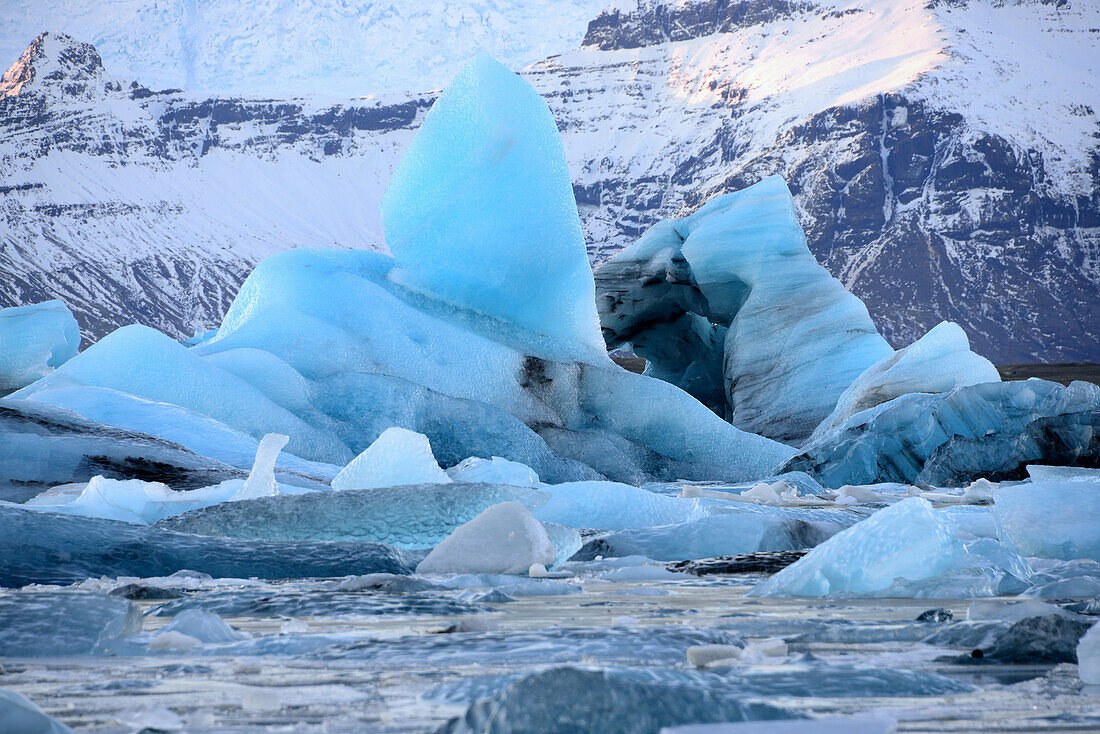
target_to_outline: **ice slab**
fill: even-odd
[[[61,300],[50,300],[38,304],[0,308],[0,396],[28,385],[49,373],[77,354],[81,338],[78,325],[72,314]]]
[[[525,464],[494,456],[489,459],[470,457],[445,471],[454,481],[493,483],[515,486],[536,486],[541,482],[536,472]]]
[[[440,731],[454,734],[490,731],[506,731],[515,734],[550,734],[583,731],[625,731],[656,734],[662,727],[688,723],[764,720],[791,718],[796,716],[771,705],[744,703],[734,694],[724,689],[720,677],[686,672],[610,669],[600,670],[569,667],[558,667],[521,677],[500,688],[496,694],[472,703],[463,715],[450,721]]]
[[[1000,487],[994,494],[993,516],[997,526],[997,537],[1023,555],[1068,560],[1082,558],[1100,561],[1100,481],[1094,480],[1076,481],[1040,481]]]
[[[213,644],[233,642],[249,639],[249,635],[234,629],[227,624],[217,613],[199,608],[190,608],[182,611],[174,617],[170,623],[165,627],[165,631],[183,634],[198,640],[203,643]]]
[[[868,367],[841,395],[834,410],[814,431],[810,441],[831,431],[855,414],[909,393],[941,393],[959,387],[987,382],[1000,382],[1000,377],[996,368],[990,361],[971,351],[968,338],[961,327],[951,322],[941,322],[915,342]]]
[[[107,651],[112,641],[137,634],[142,629],[142,613],[137,605],[129,601],[94,592],[70,590],[52,591],[25,590],[0,594],[0,657],[44,657],[101,653]]]
[[[332,487],[337,490],[364,489],[421,484],[446,484],[454,480],[440,468],[432,452],[429,439],[422,434],[397,427],[387,429],[366,449],[348,464],[332,481]]]
[[[1082,681],[1087,685],[1100,686],[1100,624],[1094,623],[1085,635],[1079,640],[1076,651],[1079,675]]]
[[[71,734],[72,730],[67,726],[48,716],[29,700],[20,694],[13,691],[0,689],[0,734]]]
[[[588,361],[607,361],[594,302],[594,286],[561,138],[547,104],[528,83],[485,54],[476,55],[436,100],[391,178],[380,207],[387,243],[400,265],[390,276],[398,283],[439,300],[527,330],[538,339],[555,341]]]
[[[474,518],[455,529],[449,536],[439,543],[417,567],[418,574],[480,573],[517,574],[528,571],[534,564],[548,565],[554,562],[557,552],[542,524],[532,516],[529,510],[518,502],[503,502],[489,507]]]
[[[243,503],[229,503],[207,507],[161,521],[158,527],[200,535],[291,541],[374,541],[409,549],[433,548],[459,526],[471,520],[487,508],[500,502],[517,501],[528,507],[537,507],[547,501],[547,494],[531,488],[454,482],[450,484],[432,484],[362,490],[346,490],[262,498]]]
[[[205,537],[100,519],[68,516],[0,505],[0,556],[6,560],[0,567],[0,586],[23,586],[29,584],[68,584],[103,575],[147,577],[164,576],[186,568],[225,578],[292,578],[338,576],[374,572],[409,573],[410,569],[397,551],[388,545],[366,542],[297,542]]]
[[[662,525],[685,522],[705,516],[707,512],[701,500],[670,497],[632,486],[611,482],[574,482],[541,487],[550,497],[549,501],[532,511],[538,519],[577,528],[611,530]]]
[[[673,381],[712,405],[716,388],[712,370],[719,366],[727,413],[739,428],[782,440],[800,442],[833,410],[840,395],[864,370],[893,352],[876,330],[863,303],[814,260],[797,219],[790,193],[782,179],[775,175],[741,191],[715,198],[687,218],[658,223],[633,246],[608,259],[597,271],[598,299],[603,326],[611,344],[633,343],[636,352],[654,363],[651,373]]]
[[[910,393],[852,416],[841,425],[803,446],[799,454],[784,464],[784,469],[806,471],[827,487],[885,482],[928,483],[938,486],[963,486],[982,476],[993,479],[1023,479],[1026,464],[1057,463],[1059,458],[1090,450],[1093,418],[1100,410],[1100,386],[1078,381],[1067,386],[1034,378],[1025,381],[980,383],[937,394]],[[1064,431],[1054,433],[1058,440],[1030,444],[1036,453],[1017,453],[1018,442],[1029,437],[1032,424],[1041,435],[1049,432],[1041,422],[1069,419]],[[1085,420],[1076,429],[1071,425],[1077,418]]]
[[[780,571],[749,593],[760,596],[820,596],[841,595],[862,596],[939,597],[992,596],[999,592],[1006,577],[1027,578],[1031,571],[1021,559],[989,539],[980,539],[968,545],[954,535],[950,521],[935,512],[928,501],[918,498],[909,498],[879,511],[866,520],[839,533],[810,551],[806,556]]]

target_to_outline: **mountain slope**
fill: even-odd
[[[563,134],[591,256],[597,261],[630,242],[656,219],[682,214],[712,196],[778,173],[790,182],[815,256],[867,303],[881,330],[896,344],[906,343],[943,318],[961,322],[977,350],[997,362],[1100,360],[1100,64],[1094,51],[1100,36],[1100,7],[1078,0],[1069,2],[830,0],[816,2],[704,0],[645,4],[633,12],[606,12],[593,20],[581,48],[532,65],[524,73],[549,101]],[[0,304],[65,297],[92,338],[121,323],[141,320],[179,337],[214,324],[251,264],[269,252],[300,245],[384,248],[376,207],[385,183],[433,96],[397,94],[338,103],[310,97],[281,100],[152,92],[139,85],[111,81],[91,47],[49,34],[31,47],[29,65],[85,81],[47,83],[46,72],[0,99],[0,175],[6,189],[0,209]]]

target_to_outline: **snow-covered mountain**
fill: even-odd
[[[562,131],[592,258],[597,261],[631,242],[653,221],[688,211],[710,197],[778,172],[790,182],[815,256],[867,303],[878,325],[894,344],[907,343],[944,318],[963,324],[976,350],[997,362],[1100,360],[1100,38],[1100,7],[1085,0],[817,0],[696,0],[642,4],[637,10],[603,12],[590,22],[581,47],[533,64],[523,72],[548,100]],[[115,80],[92,46],[52,33],[37,39],[0,84],[0,305],[62,297],[93,339],[119,324],[140,320],[179,337],[215,324],[251,265],[269,252],[300,245],[385,248],[376,206],[391,172],[433,96],[395,93],[342,102],[315,96],[282,99],[153,91],[135,82]],[[392,59],[415,71],[419,51],[398,43]],[[302,66],[323,75],[324,61]],[[261,31],[236,27],[240,39]]]

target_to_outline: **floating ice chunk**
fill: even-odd
[[[699,645],[688,647],[686,654],[688,664],[698,668],[704,668],[712,663],[729,661],[735,663],[741,656],[742,648],[734,645],[712,644],[710,645]]]
[[[28,590],[0,595],[0,657],[28,657],[84,655],[102,652],[117,640],[134,635],[141,631],[143,618],[140,608],[132,602],[96,592],[67,590],[53,591]]]
[[[785,483],[777,482],[773,484],[765,483],[759,483],[750,489],[740,493],[741,497],[757,504],[774,505],[781,505],[784,501],[780,494],[788,489]]]
[[[249,639],[250,635],[231,628],[218,614],[198,608],[191,608],[178,613],[165,628],[166,631],[172,631],[193,637],[204,643],[225,643]]]
[[[581,536],[575,529],[552,522],[542,522],[544,527],[551,542],[556,550],[555,566],[559,566],[567,561],[580,550],[582,543]]]
[[[385,430],[370,446],[351,461],[332,481],[333,488],[338,490],[363,489],[420,484],[444,484],[455,481],[440,468],[432,452],[429,439],[422,434],[399,427],[392,427]]]
[[[505,502],[489,507],[473,519],[459,527],[436,547],[417,567],[417,573],[484,573],[517,574],[528,570],[535,564],[551,564],[555,560],[556,551],[544,528],[523,505],[517,502]]]
[[[1000,488],[994,495],[993,515],[997,525],[999,538],[1022,555],[1068,560],[1082,558],[1100,561],[1100,481],[1048,481],[1024,483]]]
[[[984,478],[979,478],[967,486],[962,496],[963,502],[976,503],[988,503],[992,501],[994,497],[994,490],[996,490],[998,485]]]
[[[1035,482],[1050,481],[1088,481],[1100,483],[1100,468],[1088,468],[1068,466],[1048,466],[1031,464],[1026,467],[1029,478]]]
[[[494,456],[488,460],[476,457],[470,457],[445,471],[454,481],[467,482],[478,482],[504,484],[515,486],[536,486],[540,482],[538,474],[527,465]]]
[[[864,485],[844,485],[837,490],[837,504],[883,503],[888,500],[879,494],[869,487]]]
[[[594,285],[560,134],[544,99],[525,81],[485,54],[478,54],[434,102],[387,186],[380,208],[387,244],[401,266],[390,275],[396,282],[440,300],[527,329],[535,335],[567,345],[589,361],[607,361],[594,302]]]
[[[149,651],[187,651],[202,647],[203,641],[193,636],[175,630],[165,629],[153,637],[146,646]]]
[[[231,501],[247,500],[282,494],[275,478],[274,469],[276,461],[281,450],[285,447],[289,440],[289,436],[278,434],[266,434],[260,442],[252,469],[243,486],[231,497]]]
[[[853,415],[908,393],[939,393],[963,386],[987,382],[1000,382],[999,373],[992,363],[971,351],[968,339],[962,328],[951,322],[941,322],[915,342],[870,366],[841,394],[833,411],[814,431],[811,441],[833,430]]]
[[[998,551],[979,544],[994,542],[987,540],[976,541],[969,547],[955,536],[948,521],[934,512],[930,503],[920,498],[908,498],[877,512],[868,519],[839,533],[812,550],[803,558],[780,571],[749,594],[764,596],[825,596],[844,593],[859,596],[927,596],[943,589],[946,583],[962,590],[955,595],[994,595],[1006,573],[1026,574],[1024,563],[1007,552],[1001,558],[990,558]]]
[[[471,520],[488,507],[501,502],[518,501],[532,509],[546,502],[548,495],[535,489],[499,485],[452,483],[310,493],[261,498],[244,503],[227,503],[203,508],[162,521],[158,527],[201,535],[278,540],[322,541],[374,541],[409,549],[428,549],[438,544],[460,525]]]
[[[78,325],[72,314],[61,300],[52,300],[41,303],[0,309],[0,396],[28,385],[46,375],[77,354],[81,338]]]
[[[708,724],[694,724],[660,729],[660,734],[895,734],[897,726],[896,719],[886,714],[871,714],[848,717],[828,717],[791,721]]]
[[[1095,623],[1079,641],[1076,650],[1078,665],[1079,677],[1086,685],[1100,686],[1100,623]]]
[[[151,524],[165,516],[165,505],[178,503],[174,501],[180,494],[160,483],[144,482],[140,480],[118,480],[97,476],[91,479],[80,493],[70,501],[64,502],[64,495],[60,495],[61,503],[54,505],[49,503],[51,497],[35,498],[28,504],[46,510],[141,524]],[[196,505],[184,504],[179,511],[185,511]]]
[[[665,496],[625,484],[598,482],[575,482],[543,487],[551,498],[546,504],[534,510],[535,516],[542,520],[558,523],[575,528],[592,528],[608,530],[671,524],[699,518],[707,514],[699,500]]]
[[[0,734],[71,734],[72,730],[67,726],[48,716],[39,709],[36,705],[20,694],[13,691],[0,689]]]

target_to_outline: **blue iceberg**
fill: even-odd
[[[81,339],[79,327],[73,315],[61,300],[52,300],[32,305],[0,308],[0,396],[25,386],[48,374],[77,354]]]

